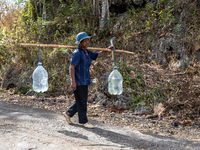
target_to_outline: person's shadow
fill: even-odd
[[[100,136],[101,137],[103,137],[107,139],[107,140],[113,142],[111,143],[116,143],[118,145],[122,145],[124,147],[144,149],[151,147],[155,147],[153,148],[156,149],[157,145],[153,143],[148,143],[150,142],[141,139],[137,139],[139,138],[133,136],[129,136],[122,134],[107,130],[100,128],[96,127],[93,129],[85,129],[92,132]],[[143,144],[144,143],[146,144]]]
[[[187,140],[177,139],[173,137],[167,137],[159,135],[155,135],[145,132],[139,132],[145,136],[145,138],[142,138],[138,135],[140,134],[135,134],[133,129],[133,132],[127,135],[122,134],[104,129],[97,127],[96,127],[92,129],[88,129],[76,124],[72,125],[72,126],[80,128],[83,128],[88,131],[92,132],[101,137],[103,137],[109,141],[118,145],[123,145],[121,146],[126,147],[140,149],[149,149],[154,150],[159,149],[174,149],[179,148],[177,149],[183,148],[183,150],[185,146],[190,145],[191,147],[195,146],[194,147],[199,146],[200,148],[200,143],[195,141],[191,141]],[[58,131],[58,132],[66,135],[67,136],[73,137],[76,138],[81,138],[85,140],[88,140],[88,137],[79,133],[78,133],[65,130],[63,131]],[[114,145],[98,144],[94,144],[90,146],[112,146]]]
[[[136,137],[134,137],[128,136],[111,131],[103,129],[96,127],[92,129],[88,129],[83,127],[82,126],[77,124],[74,124],[70,126],[72,126],[76,127],[83,128],[88,131],[95,133],[95,134],[105,138],[109,141],[113,142],[111,143],[116,143],[117,145],[121,145],[125,147],[136,148],[145,149],[151,147],[153,147],[153,149],[156,149],[157,145],[153,143],[147,142],[149,141],[139,139]],[[65,130],[63,131],[58,131],[58,132],[63,134],[67,136],[69,136],[75,138],[81,138],[85,140],[88,140],[88,137],[79,133]],[[89,146],[105,146],[109,147],[114,145],[98,144],[93,144]]]

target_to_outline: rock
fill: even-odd
[[[88,102],[100,103],[102,101],[107,97],[101,92],[95,92],[97,93],[91,95],[93,96],[89,99],[88,98]]]
[[[174,131],[170,130],[166,130],[164,131],[171,133],[169,134],[174,134]]]
[[[103,74],[102,78],[102,82],[100,86],[100,89],[106,93],[107,95],[108,91],[108,78],[111,72],[107,72]]]
[[[154,9],[156,9],[157,4],[159,0],[145,0],[148,5]]]
[[[96,103],[103,99],[104,99],[105,95],[103,93],[99,92],[97,92],[95,101]]]
[[[107,99],[105,99],[100,101],[96,104],[98,104],[102,106],[106,106],[107,104]]]
[[[175,127],[178,127],[181,123],[177,121],[175,122],[174,122],[171,124]]]
[[[95,77],[96,78],[92,79],[92,84],[96,84],[98,81],[99,80]]]
[[[195,122],[194,125],[199,126],[200,129],[200,122]]]
[[[13,103],[18,103],[20,101],[18,100],[12,100]]]
[[[148,58],[151,60],[153,60],[157,59],[158,64],[163,65],[161,66],[169,67],[173,69],[185,69],[189,66],[189,62],[190,62],[189,58],[186,54],[185,51],[186,51],[184,46],[177,40],[176,41],[175,35],[171,34],[168,34],[166,35],[160,39],[159,44],[155,44],[154,46],[152,55]]]
[[[119,108],[121,108],[122,104],[122,102],[118,100],[118,101],[115,102],[114,105]]]
[[[125,13],[121,13],[119,16],[119,19],[118,20],[114,26],[111,32],[111,34],[115,35],[113,36],[118,36],[122,33],[123,29],[124,26],[120,23],[126,18],[127,18],[128,14],[128,12],[123,12]]]
[[[26,96],[34,96],[36,92],[32,90],[28,91],[25,95]]]
[[[116,98],[118,101],[119,102],[115,104],[119,105],[117,107],[126,109],[127,108],[131,105],[130,100],[129,102],[130,94],[129,96],[127,95],[128,96],[121,95],[117,95],[117,98]]]
[[[133,0],[134,4],[140,7],[144,4],[144,0]]]
[[[39,108],[39,106],[40,105],[36,104],[31,108]]]
[[[186,69],[189,65],[189,63],[190,61],[188,56],[184,54],[180,60],[178,60],[174,63],[171,61],[170,67],[174,69]]]
[[[5,73],[2,81],[2,85],[1,85],[3,89],[7,89],[16,87],[17,85],[18,80],[20,73],[20,71],[14,68],[11,68],[7,69]]]
[[[25,94],[32,88],[31,86],[33,82],[32,79],[31,74],[32,76],[33,71],[27,71],[29,72],[24,71],[23,73],[21,70],[20,77],[18,77],[18,81],[17,84],[14,94],[17,94],[19,91],[21,94]]]
[[[198,52],[195,52],[195,57],[197,61],[200,61],[200,51],[196,51]]]
[[[136,109],[135,107],[134,113],[138,114],[142,114],[147,113],[150,111],[146,109],[146,104],[144,103],[141,104],[137,104]]]

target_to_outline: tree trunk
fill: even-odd
[[[105,29],[103,28],[108,28],[109,26],[109,24],[104,22],[106,21],[104,20],[109,20],[110,16],[109,15],[109,5],[108,0],[102,0],[102,9],[100,21],[100,30]]]
[[[35,9],[35,11],[37,19],[38,19],[38,12],[37,5],[37,1],[33,1]]]
[[[43,21],[46,21],[46,16],[47,18],[46,11],[46,5],[45,0],[43,0],[43,10],[42,17]]]
[[[99,0],[90,0],[91,7],[92,13],[91,22],[93,27],[100,25],[98,24],[100,19],[100,13]]]

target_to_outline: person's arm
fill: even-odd
[[[76,65],[71,65],[70,63],[69,72],[71,80],[71,86],[70,86],[73,90],[74,92],[76,90],[76,86],[75,75],[75,69]]]
[[[100,51],[98,55],[98,57],[101,57],[107,53],[107,51]],[[114,46],[109,46],[108,49],[112,49],[113,47]]]
[[[107,53],[107,51],[101,51],[98,53],[98,57],[101,57]]]

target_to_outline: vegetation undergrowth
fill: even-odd
[[[115,45],[117,49],[123,49],[134,52],[137,56],[140,63],[153,63],[147,56],[151,56],[153,43],[163,36],[174,31],[187,49],[187,53],[191,55],[195,53],[194,46],[200,42],[200,29],[199,16],[199,9],[196,3],[192,3],[188,6],[182,6],[184,4],[177,0],[162,0],[158,2],[155,8],[148,5],[137,9],[133,7],[128,10],[125,14],[110,14],[110,19],[104,22],[109,25],[99,32],[99,17],[91,15],[92,13],[91,5],[87,0],[80,3],[77,1],[50,1],[47,5],[45,13],[42,7],[42,3],[38,0],[35,8],[35,3],[30,0],[26,4],[24,8],[16,7],[7,7],[7,13],[2,12],[0,39],[1,46],[0,49],[0,77],[3,81],[4,73],[10,67],[24,70],[25,72],[32,71],[37,67],[38,59],[38,47],[21,47],[19,43],[49,44],[74,45],[77,32],[84,31],[93,36],[91,39],[91,46],[96,47],[106,47],[110,45],[109,41],[113,35],[117,37]],[[170,85],[160,84],[150,88],[145,82],[144,75],[137,70],[135,70],[134,63],[135,58],[126,54],[120,55],[117,54],[117,64],[124,80],[123,84],[124,90],[132,94],[130,108],[134,110],[137,104],[144,102],[150,106],[160,102],[168,100],[170,96],[169,91],[174,87],[167,87]],[[49,89],[46,94],[56,96],[62,94],[66,94],[70,85],[69,76],[69,63],[72,50],[68,49],[46,48],[41,48],[41,57],[44,68],[48,71],[49,77]],[[91,76],[94,78],[97,77],[99,81],[105,72],[111,71],[113,67],[112,62],[105,62],[109,59],[102,58],[93,64]],[[181,24],[178,18],[183,7],[188,7],[188,17],[185,21],[186,25]],[[31,89],[31,85],[23,84],[18,94],[25,94]],[[186,29],[184,37],[178,32],[182,27]],[[8,4],[0,1],[0,6]],[[200,75],[198,72],[196,76]]]

